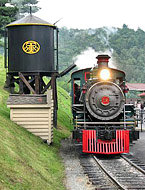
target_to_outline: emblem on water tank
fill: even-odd
[[[28,41],[24,42],[24,43],[22,47],[23,51],[28,54],[34,54],[39,52],[40,48],[40,46],[38,42],[34,41]]]

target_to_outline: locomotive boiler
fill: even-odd
[[[139,139],[139,133],[135,129],[136,124],[134,114],[134,105],[130,104],[126,104],[126,94],[128,90],[125,84],[125,74],[123,71],[107,67],[110,57],[107,55],[100,55],[97,57],[98,61],[98,67],[92,68],[83,69],[72,73],[71,81],[72,83],[72,108],[74,129],[73,132],[73,137],[74,141],[82,145],[82,151],[87,153],[108,154],[129,153],[129,142]]]

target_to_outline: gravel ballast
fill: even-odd
[[[63,159],[63,160],[65,167],[66,178],[65,181],[66,189],[69,190],[95,190],[95,186],[94,186],[90,183],[88,178],[84,173],[82,166],[80,164],[80,160],[79,158],[80,154],[79,147],[75,147],[71,140],[72,139],[65,139],[67,140],[63,140],[61,144],[62,145],[61,147],[60,154]]]

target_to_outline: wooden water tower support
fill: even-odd
[[[54,107],[54,118],[53,116],[54,127],[57,128],[57,112],[58,108],[57,93],[57,82],[56,80],[58,76],[58,73],[52,73],[50,81],[46,84],[45,83],[43,79],[43,76],[41,76],[41,73],[23,73],[19,72],[19,94],[44,94],[50,87],[52,90],[52,96]]]

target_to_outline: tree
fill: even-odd
[[[34,13],[38,11],[40,9],[37,5],[38,1],[36,0],[11,0],[11,3],[16,6],[17,6],[19,10],[18,13],[17,17],[20,18],[24,16],[26,16],[24,15],[30,12],[30,7],[32,7],[32,13]]]
[[[10,1],[8,0],[0,0],[0,37],[4,36],[4,30],[5,26],[16,19],[16,15],[18,10],[16,6],[11,6]]]
[[[129,29],[125,23],[121,29],[118,29],[117,33],[110,35],[109,43],[111,47],[113,50],[113,56],[115,59],[117,63],[118,68],[119,68],[125,71],[126,73],[126,77],[128,82],[136,81],[137,82],[145,82],[144,75],[145,77],[145,69],[144,71],[145,63],[145,33],[143,30],[139,29],[136,31],[132,29]]]

